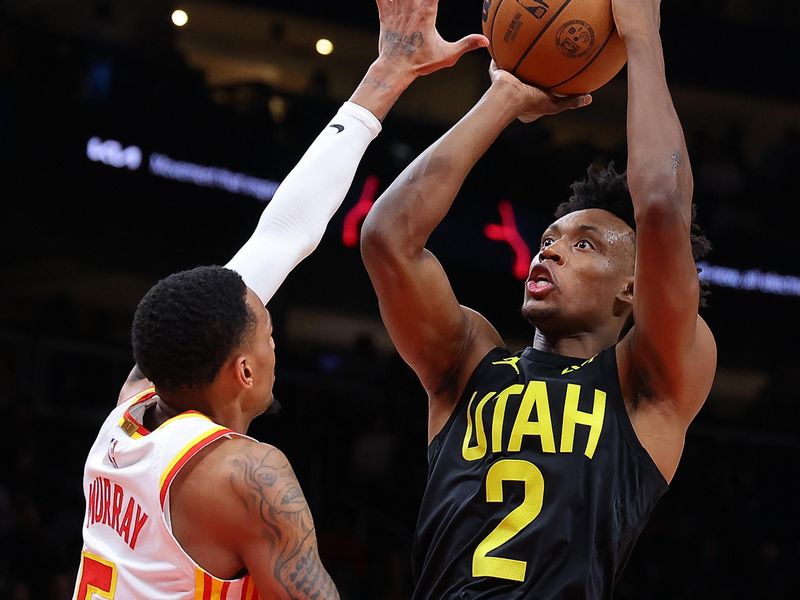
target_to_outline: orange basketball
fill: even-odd
[[[499,67],[510,72],[525,82],[561,95],[583,94],[596,90],[614,77],[623,67],[627,59],[625,47],[616,30],[610,0],[484,0],[482,17],[484,34],[491,41],[490,52]]]

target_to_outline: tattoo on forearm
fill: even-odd
[[[269,559],[272,563],[274,576],[291,599],[336,600],[339,596],[334,584],[321,562],[318,555],[313,521],[305,498],[288,461],[273,447],[260,456],[245,454],[235,461],[237,469],[233,476],[233,485],[249,509],[263,525],[263,535],[269,539],[276,551]]]
[[[363,81],[363,84],[371,87],[378,90],[388,90],[393,87],[381,79],[376,78],[367,76]]]
[[[674,172],[677,171],[681,164],[681,157],[680,153],[676,152],[675,151],[672,155],[672,168]]]
[[[425,44],[423,32],[417,31],[412,34],[406,34],[396,31],[386,31],[383,35],[383,43],[386,45],[389,57],[399,55],[408,56],[414,53]]]

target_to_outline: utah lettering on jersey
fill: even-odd
[[[129,496],[121,486],[104,477],[98,477],[89,484],[89,495],[87,505],[87,528],[96,525],[105,525],[110,527],[134,550],[140,533],[148,518],[139,503]]]
[[[536,444],[542,453],[574,453],[575,432],[578,425],[589,427],[589,432],[586,447],[582,449],[585,456],[592,460],[600,439],[606,410],[606,393],[598,389],[593,390],[593,403],[591,412],[579,411],[582,385],[568,383],[563,403],[563,419],[557,442],[551,411],[547,383],[543,381],[532,380],[525,384],[513,384],[498,392],[491,391],[479,396],[477,391],[473,392],[467,410],[467,425],[462,447],[462,456],[467,461],[481,460],[488,452],[519,452],[524,445]],[[504,439],[504,426],[507,419],[514,419],[508,439]],[[520,396],[522,401],[509,403],[509,398]],[[487,440],[487,429],[491,437]]]

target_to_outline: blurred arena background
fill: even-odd
[[[0,437],[0,598],[69,599],[80,550],[82,461],[132,364],[129,343],[130,318],[139,298],[159,277],[200,264],[225,263],[249,235],[275,187],[356,84],[376,53],[377,12],[371,0],[325,3],[255,0],[136,0],[5,0],[0,3],[0,396],[5,434]],[[703,273],[713,292],[704,314],[718,338],[720,357],[716,387],[687,439],[686,454],[669,494],[660,502],[618,589],[618,599],[787,599],[800,597],[796,566],[800,558],[799,473],[800,256],[796,207],[800,197],[800,87],[796,79],[798,6],[788,0],[665,0],[663,28],[669,80],[689,141],[700,218],[715,246]],[[316,519],[322,556],[345,599],[402,599],[410,595],[410,542],[426,474],[424,393],[387,341],[357,247],[358,227],[369,204],[405,165],[467,110],[487,86],[488,54],[470,55],[456,68],[417,82],[389,116],[319,250],[292,275],[272,303],[278,353],[276,394],[285,408],[280,418],[256,420],[251,434],[282,447],[294,465]],[[625,162],[625,83],[623,74],[597,93],[590,109],[508,129],[479,166],[431,245],[449,272],[461,302],[484,312],[513,346],[527,345],[531,333],[518,314],[523,290],[514,270],[589,163]],[[441,0],[440,30],[451,39],[480,29],[480,1]]]

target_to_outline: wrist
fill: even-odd
[[[635,70],[638,72],[643,69],[647,71],[663,73],[665,68],[664,62],[663,49],[659,35],[643,34],[629,35],[625,40],[627,56],[628,71]]]
[[[382,121],[399,98],[416,77],[407,68],[403,69],[385,59],[380,58],[371,64],[361,82],[351,97],[350,102],[357,104],[366,109]]]
[[[383,57],[378,57],[370,66],[367,71],[367,77],[378,80],[391,87],[403,91],[417,78],[416,72],[407,64],[400,64],[399,61]]]
[[[531,113],[528,101],[528,91],[522,87],[524,85],[506,78],[498,78],[493,81],[487,93],[488,97],[498,105],[497,109],[504,119],[510,123],[525,114],[531,120],[535,120],[543,115]]]
[[[661,46],[661,40],[659,31],[657,26],[653,25],[641,25],[641,26],[624,29],[618,32],[626,46],[626,48],[644,46]]]

